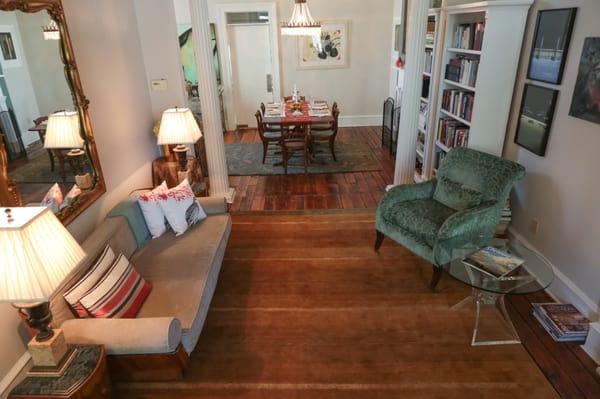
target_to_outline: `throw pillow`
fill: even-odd
[[[169,224],[177,236],[186,232],[188,228],[206,217],[206,214],[197,201],[188,181],[186,179],[176,187],[158,195],[158,202],[166,217]]]
[[[158,195],[168,191],[168,188],[166,182],[164,182],[151,191],[139,195],[138,200],[141,209],[152,238],[157,238],[166,232],[167,226],[165,216],[158,202]]]
[[[74,184],[70,191],[68,192],[63,201],[60,207],[61,210],[70,206],[74,203],[76,199],[80,196],[82,192],[80,188],[79,188],[77,184]]]
[[[110,269],[98,284],[91,289],[80,301],[83,307],[95,318],[135,318],[152,289],[151,285],[143,279],[133,267],[127,258],[121,254],[113,264]]]
[[[457,211],[465,210],[479,205],[482,201],[483,197],[481,193],[453,180],[443,177],[441,177],[438,181],[433,199]]]
[[[49,208],[55,214],[59,212],[61,204],[63,203],[63,195],[62,191],[56,182],[49,190],[45,195],[40,206]]]
[[[78,316],[84,318],[90,316],[80,302],[81,298],[99,282],[113,264],[116,258],[115,254],[110,246],[106,246],[104,250],[96,261],[92,268],[72,287],[68,291],[63,294],[63,297]]]

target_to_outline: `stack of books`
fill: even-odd
[[[512,213],[509,200],[507,200],[501,214],[501,218],[499,224],[497,225],[495,235],[498,236],[504,236],[512,218]]]
[[[451,118],[441,118],[438,129],[438,140],[448,148],[461,147],[465,147],[468,145],[469,127]]]
[[[449,62],[446,66],[445,78],[449,80],[473,87],[476,85],[477,74],[478,72],[479,60],[460,56],[449,60]]]
[[[470,122],[472,117],[472,112],[474,101],[474,94],[472,93],[459,90],[444,90],[442,98],[442,108],[450,113]]]
[[[533,314],[543,327],[552,337],[556,342],[585,342],[589,329],[589,320],[584,316],[571,304],[543,303],[533,303]]]
[[[453,41],[453,47],[461,49],[481,51],[485,26],[484,22],[477,22],[479,23],[463,24],[457,25],[454,32]]]

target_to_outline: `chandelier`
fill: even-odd
[[[60,33],[59,28],[57,24],[54,20],[51,20],[46,26],[42,26],[44,40],[60,40]]]
[[[282,34],[290,36],[320,36],[321,32],[321,24],[317,21],[313,19],[307,4],[307,0],[294,0],[295,2],[292,16],[288,22],[282,23]]]

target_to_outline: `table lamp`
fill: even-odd
[[[187,168],[187,146],[184,144],[193,144],[201,138],[202,134],[198,125],[190,109],[188,108],[182,108],[174,107],[163,112],[158,135],[158,145],[177,145],[173,150],[177,155],[181,172],[185,172]]]
[[[34,367],[52,370],[64,369],[65,360],[69,352],[62,330],[53,330],[49,325],[52,319],[49,302],[52,295],[70,273],[85,256],[84,251],[62,224],[48,208],[40,207],[25,207],[21,208],[0,208],[0,302],[12,303],[26,318],[27,324],[39,332],[28,344]]]
[[[49,149],[66,150],[70,150],[66,155],[73,158],[77,170],[75,178],[77,185],[83,190],[88,189],[92,187],[92,180],[89,173],[84,172],[82,164],[82,157],[85,153],[82,149],[84,145],[84,141],[81,135],[80,122],[78,112],[62,111],[48,116],[47,124],[44,142],[44,148]]]

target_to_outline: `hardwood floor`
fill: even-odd
[[[236,198],[231,208],[232,212],[243,211],[276,210],[339,209],[374,208],[380,200],[387,185],[393,183],[394,159],[390,156],[387,148],[381,149],[380,127],[361,127],[359,128],[341,128],[337,140],[344,140],[350,136],[358,136],[371,151],[380,164],[382,170],[368,172],[301,175],[253,176],[230,176],[230,185],[236,188]],[[261,142],[256,130],[246,130],[241,132],[225,133],[225,143],[250,143]]]
[[[529,301],[541,298],[517,298],[509,302],[509,310],[525,345],[470,347],[474,314],[471,308],[453,312],[449,307],[469,294],[468,287],[444,275],[435,293],[428,290],[431,266],[390,240],[385,240],[379,254],[373,252],[373,210],[239,213],[233,215],[233,229],[216,290],[200,340],[191,358],[191,365],[182,381],[167,383],[129,383],[116,385],[117,396],[125,398],[404,398],[559,398],[600,398],[598,378],[582,366],[589,361],[577,346],[555,344],[540,328],[532,317]]]

